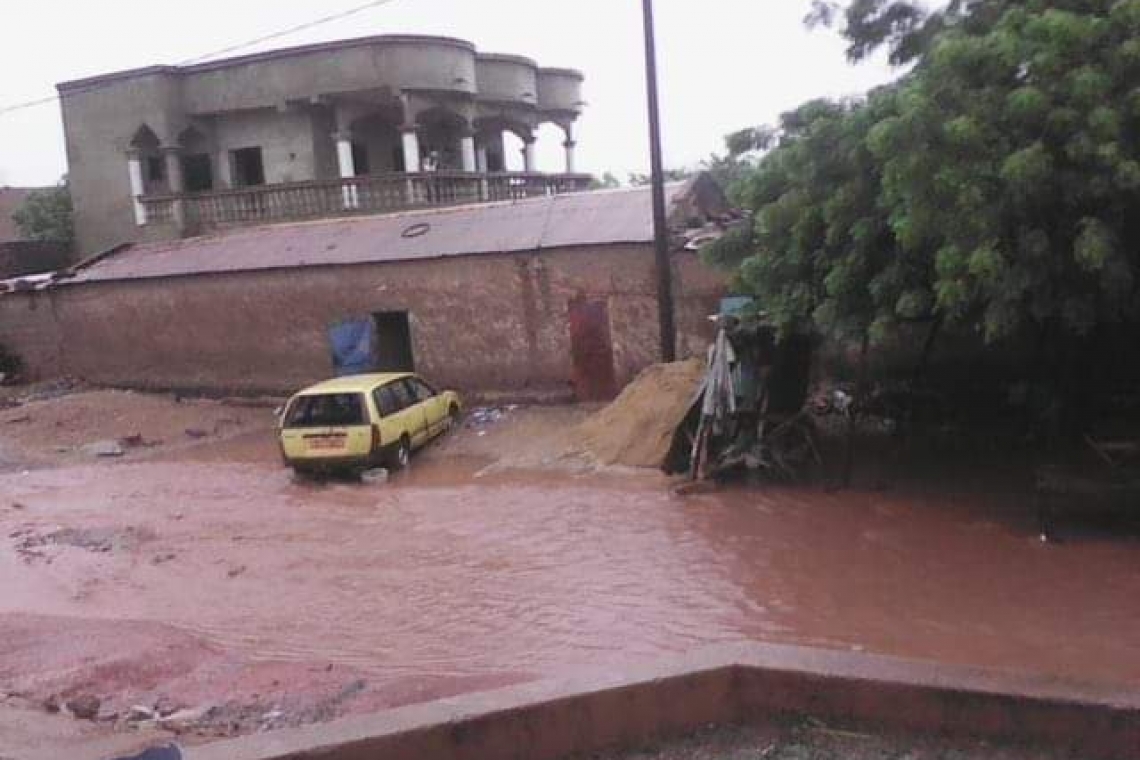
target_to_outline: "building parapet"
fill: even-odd
[[[450,206],[531,198],[584,191],[590,188],[591,176],[583,174],[423,172],[419,173],[394,173],[337,179],[287,183],[211,192],[156,195],[140,197],[144,224],[176,226],[180,235],[203,233],[226,227]]]

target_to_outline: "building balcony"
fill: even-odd
[[[141,196],[137,200],[145,225],[173,228],[181,235],[196,235],[227,227],[389,212],[521,199],[577,192],[589,189],[592,177],[587,174],[429,172],[417,173],[394,172],[341,179],[294,182],[206,192]]]

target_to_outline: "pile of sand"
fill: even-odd
[[[611,404],[590,417],[574,429],[571,436],[572,448],[600,464],[642,467],[662,467],[667,457],[675,431],[685,417],[705,371],[705,363],[697,358],[686,361],[652,366],[644,370]]]

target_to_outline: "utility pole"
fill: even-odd
[[[652,197],[655,244],[655,259],[661,359],[667,363],[676,359],[676,340],[672,288],[672,280],[664,186],[664,175],[661,145],[660,122],[653,12],[652,0],[643,0],[643,6],[650,136]]]

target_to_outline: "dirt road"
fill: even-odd
[[[93,721],[81,722],[91,741],[134,741],[171,731],[190,742],[290,725],[596,667],[650,660],[699,646],[748,638],[880,652],[1140,686],[1140,544],[1124,538],[1041,547],[1022,503],[997,493],[976,494],[968,481],[938,494],[909,491],[829,494],[807,489],[744,490],[680,499],[656,473],[591,472],[556,454],[562,434],[585,414],[576,410],[519,410],[485,426],[466,430],[414,460],[412,469],[385,485],[297,484],[278,463],[267,410],[115,397],[122,415],[82,417],[87,404],[104,409],[108,399],[97,394],[26,405],[0,414],[9,471],[0,476],[0,714],[10,717],[0,738],[0,757],[57,757],[50,729],[25,717],[82,697],[99,699]],[[125,435],[144,419],[157,427],[141,435],[176,443],[130,448],[114,459],[74,453],[87,440]],[[44,433],[36,420],[64,420]],[[30,421],[5,424],[5,415],[23,415]],[[17,754],[17,747],[35,747],[40,754]],[[217,415],[238,421],[217,427]],[[195,424],[208,434],[186,436]]]

